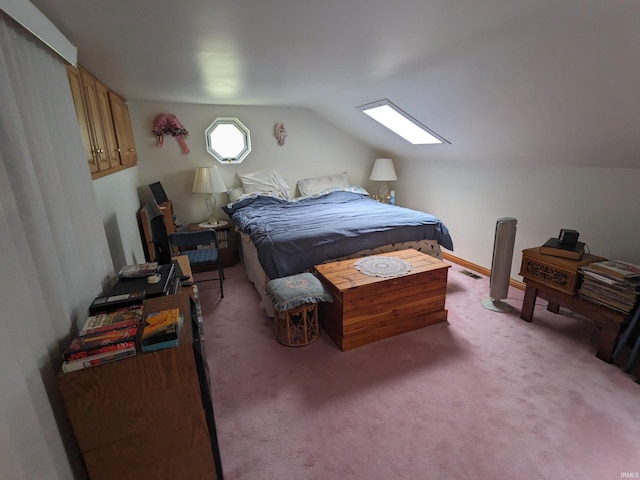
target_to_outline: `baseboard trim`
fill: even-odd
[[[442,254],[444,259],[457,264],[465,268],[472,270],[488,277],[491,275],[491,270],[460,258],[443,251]],[[513,287],[521,290],[525,290],[525,283],[514,279],[509,279],[509,285]]]

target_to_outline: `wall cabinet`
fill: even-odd
[[[66,67],[82,138],[86,158],[93,178],[98,178],[132,166],[137,163],[137,158],[129,116],[128,109],[123,99],[116,94],[82,67]]]

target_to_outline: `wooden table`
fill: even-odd
[[[579,270],[580,266],[606,259],[593,255],[585,255],[579,260],[573,260],[540,254],[538,247],[524,250],[520,274],[526,284],[525,294],[520,318],[528,322],[532,321],[536,301],[538,297],[548,300],[547,310],[553,313],[558,313],[561,305],[594,321],[600,329],[596,356],[606,362],[611,362],[614,348],[622,326],[628,320],[629,316],[617,311],[581,298],[577,295],[579,284]]]
[[[318,265],[314,267],[315,273],[333,295],[333,303],[324,302],[319,304],[319,319],[323,328],[339,347],[343,351],[433,324],[447,320],[447,311],[445,307],[448,265],[438,259],[412,249],[376,255],[399,258],[408,262],[412,268],[408,274],[390,278],[371,276],[361,273],[353,266],[358,259],[351,259]]]
[[[547,311],[558,313],[559,307],[563,306],[594,321],[600,329],[596,356],[604,361],[611,363],[613,351],[622,326],[628,319],[628,315],[583,299],[577,296],[568,295],[532,280],[526,280],[526,287],[524,300],[520,318],[531,323],[537,296],[548,301]]]

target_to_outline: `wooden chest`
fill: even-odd
[[[339,347],[343,351],[436,323],[446,321],[447,313],[445,306],[448,266],[440,260],[412,249],[378,255],[403,259],[411,265],[411,271],[406,275],[388,278],[367,275],[359,272],[353,265],[358,259],[345,260],[315,266],[315,272],[318,277],[332,293],[334,302],[319,303],[319,318],[323,328]]]
[[[605,258],[589,254],[584,254],[580,260],[573,260],[540,253],[540,247],[536,247],[523,250],[520,274],[526,280],[533,280],[554,289],[570,295],[576,295],[578,287],[579,273],[578,271],[580,267],[595,262],[606,260]]]

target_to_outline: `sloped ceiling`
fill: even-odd
[[[301,0],[169,1],[31,0],[78,48],[78,61],[126,99],[213,104],[300,106],[310,108],[380,151],[410,159],[435,159],[455,162],[623,167],[640,168],[640,3],[636,0],[399,0],[395,2],[376,0]],[[413,146],[394,136],[354,108],[383,98],[387,98],[450,141],[451,145]]]

